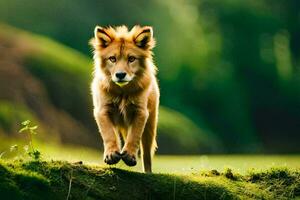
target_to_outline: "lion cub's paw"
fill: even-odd
[[[115,152],[110,152],[104,155],[104,162],[110,165],[111,165],[115,164],[119,162],[121,158],[121,154],[117,151],[113,151]]]
[[[123,153],[122,151],[121,157],[123,161],[124,161],[126,165],[131,166],[135,166],[137,164],[136,157],[135,155],[131,155],[126,152],[128,151],[124,151]]]

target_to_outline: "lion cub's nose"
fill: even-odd
[[[120,80],[124,79],[126,75],[126,73],[124,72],[119,72],[115,73],[115,76]]]

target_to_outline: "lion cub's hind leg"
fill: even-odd
[[[156,140],[156,117],[154,112],[152,115],[150,115],[145,127],[142,137],[141,144],[141,156],[143,163],[143,168],[144,172],[151,173],[152,171],[152,158],[154,154],[157,147]]]

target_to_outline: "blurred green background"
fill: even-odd
[[[92,106],[89,86],[92,72],[92,52],[87,41],[92,37],[95,25],[127,25],[131,27],[136,24],[153,26],[157,45],[154,50],[156,63],[159,69],[158,77],[161,90],[161,104],[158,134],[158,154],[238,153],[300,153],[300,2],[296,0],[243,0],[192,0],[188,1],[162,0],[112,0],[108,1],[92,0],[88,1],[70,0],[0,0],[0,135],[2,142],[8,139],[21,137],[18,133],[20,122],[29,119],[39,125],[39,140],[65,144],[80,145],[100,149],[102,143],[92,116]]]

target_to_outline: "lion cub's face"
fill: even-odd
[[[127,27],[123,26],[115,28],[110,27],[108,28],[104,28],[97,26],[95,29],[95,37],[92,43],[95,49],[95,54],[100,57],[101,65],[101,69],[107,77],[108,75],[112,81],[121,87],[128,84],[138,76],[142,73],[146,66],[145,61],[147,57],[151,57],[151,50],[154,46],[155,42],[153,38],[152,28],[148,26],[143,27],[137,26],[133,27],[129,32]]]

